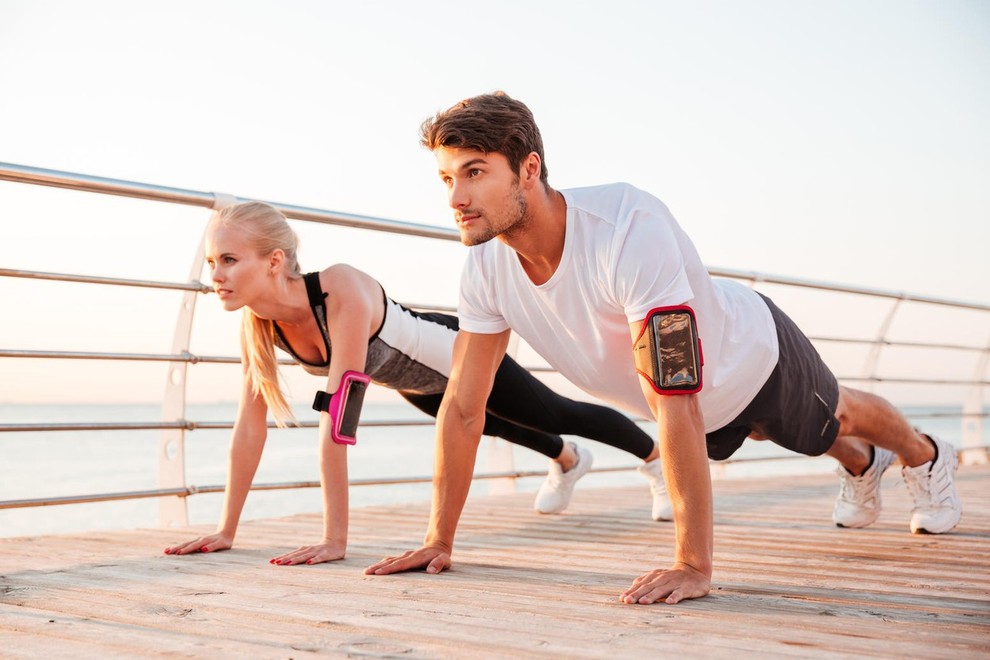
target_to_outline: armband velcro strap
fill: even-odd
[[[688,305],[653,308],[645,318],[639,335],[633,345],[634,362],[637,372],[648,381],[655,391],[664,395],[689,394],[701,391],[703,384],[702,372],[703,360],[700,337],[694,312]]]
[[[322,412],[327,412],[331,418],[331,439],[338,444],[356,444],[356,434],[365,393],[370,380],[368,375],[355,371],[348,370],[343,374],[337,390],[332,394],[322,391],[316,393],[313,404],[313,409]]]
[[[333,395],[324,391],[317,391],[312,406],[313,409],[319,412],[328,412],[330,404]]]

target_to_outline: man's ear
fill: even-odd
[[[524,186],[530,186],[536,183],[539,183],[542,169],[542,163],[539,155],[535,152],[530,152],[523,160],[520,166],[520,180]]]

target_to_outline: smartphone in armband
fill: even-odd
[[[651,310],[644,321],[640,334],[633,346],[634,358],[637,372],[649,381],[654,390],[663,395],[696,393],[702,389],[703,383],[702,371],[703,361],[700,338],[694,313],[689,306],[662,307]]]
[[[317,411],[329,413],[331,419],[331,438],[335,443],[352,445],[356,443],[356,436],[363,402],[370,378],[367,374],[349,370],[344,373],[336,392],[331,394],[318,390],[312,407]]]

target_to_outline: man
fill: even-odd
[[[710,591],[713,545],[712,493],[707,459],[726,459],[752,434],[806,455],[830,454],[840,462],[841,489],[832,518],[841,527],[863,527],[875,521],[880,511],[880,477],[897,456],[915,505],[910,524],[912,532],[946,533],[958,523],[962,509],[953,483],[956,455],[949,443],[917,433],[894,407],[878,396],[839,386],[806,337],[770,300],[733,281],[711,279],[686,234],[659,200],[624,183],[558,192],[549,186],[540,133],[527,106],[500,92],[463,101],[422,124],[422,143],[434,152],[464,244],[472,246],[461,279],[460,331],[454,345],[453,370],[439,416],[433,505],[426,540],[420,549],[380,561],[365,572],[383,574],[424,567],[433,574],[449,567],[456,525],[468,493],[488,391],[512,329],[573,383],[613,405],[657,419],[661,463],[675,518],[674,566],[642,574],[621,596],[623,603],[677,602],[706,595]],[[665,382],[666,363],[673,355],[682,383]],[[678,326],[675,339],[664,332]]]

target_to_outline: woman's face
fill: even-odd
[[[218,223],[211,223],[206,235],[205,250],[205,260],[210,269],[211,278],[216,292],[225,310],[234,311],[252,303],[265,291],[265,287],[270,281],[270,264],[268,258],[258,254],[247,240],[244,232],[235,227],[226,226]]]

